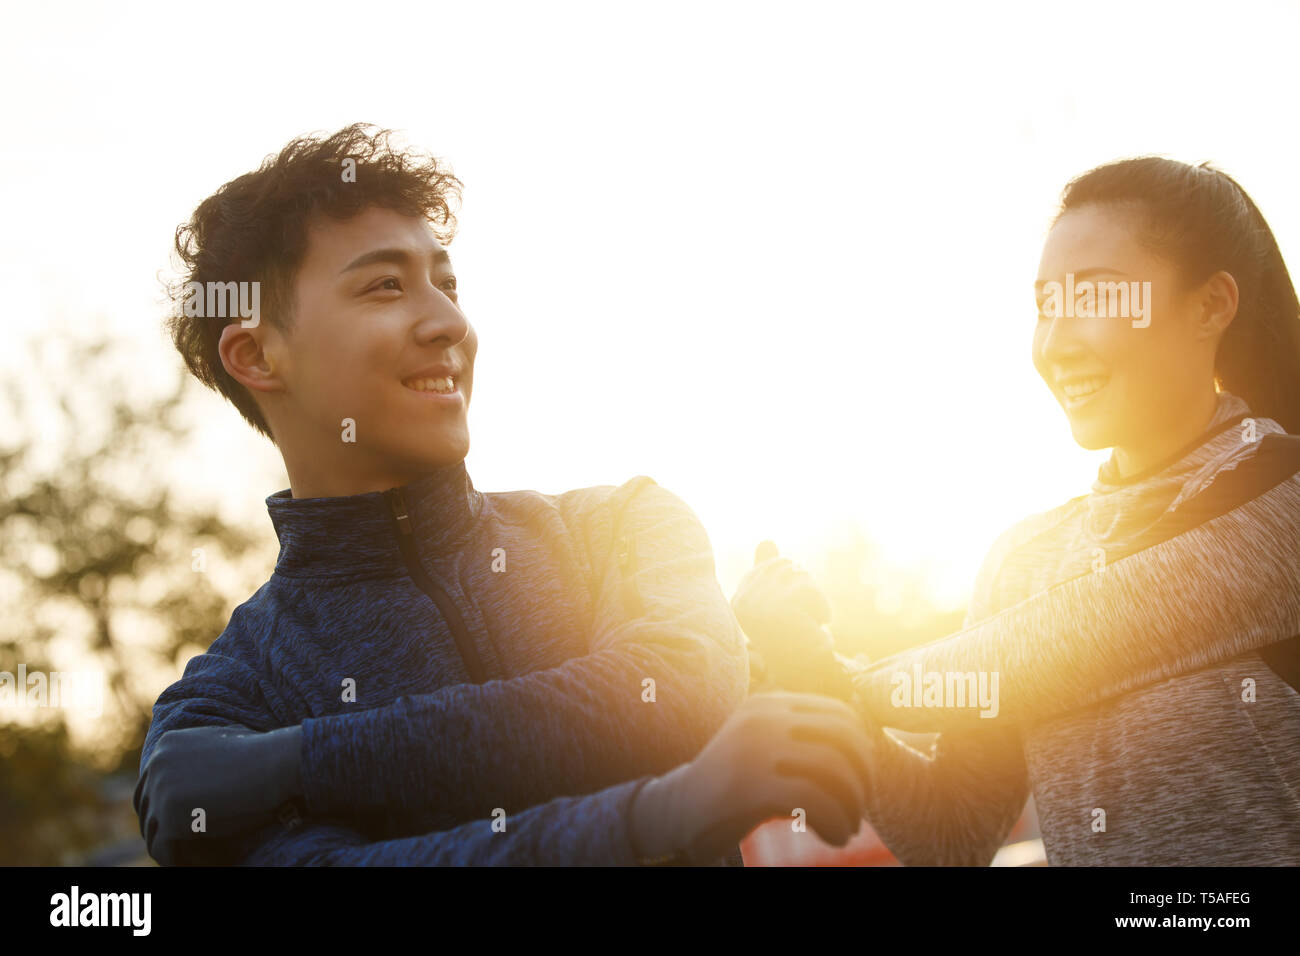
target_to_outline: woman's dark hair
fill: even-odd
[[[329,135],[312,135],[294,139],[257,169],[228,182],[200,204],[189,220],[176,229],[175,248],[183,267],[183,276],[168,289],[174,308],[166,327],[190,371],[203,383],[224,395],[253,427],[274,441],[269,426],[249,392],[226,371],[217,349],[224,326],[240,318],[194,316],[184,313],[185,289],[193,283],[261,282],[262,311],[271,323],[283,329],[293,328],[293,283],[306,251],[308,225],[319,214],[344,221],[372,205],[426,220],[437,239],[449,243],[456,229],[455,209],[462,184],[438,159],[419,151],[398,149],[390,144],[391,131],[357,123]]]
[[[1106,164],[1082,174],[1065,187],[1056,221],[1069,211],[1096,204],[1130,206],[1138,215],[1138,237],[1145,247],[1178,266],[1188,288],[1221,270],[1231,273],[1239,288],[1237,315],[1222,336],[1216,356],[1215,371],[1219,387],[1244,399],[1256,416],[1272,418],[1290,433],[1300,433],[1300,302],[1272,231],[1255,204],[1235,180],[1206,162],[1195,166],[1160,157],[1139,157]]]

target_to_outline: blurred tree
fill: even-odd
[[[104,674],[104,706],[87,728],[71,724],[83,715],[52,707],[0,713],[0,864],[46,864],[67,861],[70,851],[91,848],[104,839],[102,794],[121,790],[99,786],[105,775],[135,776],[152,705],[161,687],[178,677],[187,657],[206,648],[224,627],[235,604],[250,592],[216,586],[209,569],[255,565],[250,577],[265,576],[268,547],[274,560],[271,530],[255,535],[223,521],[215,509],[179,505],[162,463],[177,453],[187,434],[181,410],[191,386],[186,375],[164,396],[132,397],[132,355],[113,355],[113,341],[75,342],[62,337],[31,346],[34,387],[6,382],[8,446],[0,448],[0,591],[8,611],[0,623],[0,671],[95,670]]]

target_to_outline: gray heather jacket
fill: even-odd
[[[871,822],[894,853],[907,864],[988,864],[1033,790],[1049,863],[1056,865],[1290,865],[1300,864],[1300,696],[1294,686],[1295,650],[1300,634],[1300,473],[1279,474],[1265,492],[1205,520],[1180,517],[1211,496],[1194,497],[1220,478],[1219,486],[1266,441],[1269,450],[1291,441],[1267,418],[1254,421],[1259,441],[1243,441],[1245,403],[1225,393],[1213,423],[1195,446],[1145,473],[1120,481],[1104,466],[1092,493],[1016,525],[997,541],[979,575],[966,629],[954,636],[878,663],[856,677],[857,690],[878,724],[916,731],[940,731],[926,756],[885,734]],[[912,709],[889,700],[892,674],[1000,672],[998,715],[986,720],[968,708]],[[1179,536],[1149,548],[1152,529],[1182,520]]]

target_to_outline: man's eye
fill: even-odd
[[[381,290],[388,291],[401,291],[401,284],[399,279],[395,277],[387,277],[372,287],[372,291],[377,291]]]

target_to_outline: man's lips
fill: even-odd
[[[408,389],[422,393],[430,393],[442,395],[458,394],[459,384],[455,376],[447,375],[445,376],[420,376],[404,380],[403,385]]]
[[[406,389],[415,393],[422,399],[444,403],[463,403],[464,398],[461,388],[461,373],[455,368],[448,365],[440,365],[425,369],[403,379],[402,384]]]

